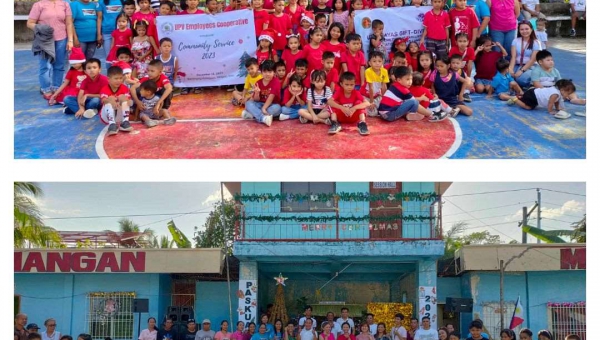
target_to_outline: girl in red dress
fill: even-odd
[[[286,74],[293,72],[295,67],[295,62],[302,57],[302,52],[299,40],[299,34],[293,34],[287,36],[288,43],[286,49],[283,51],[282,58],[286,66]]]
[[[298,33],[300,36],[300,45],[304,47],[305,46],[310,42],[309,36],[309,32],[310,28],[314,26],[314,14],[311,12],[305,12],[302,14],[300,27],[298,29]]]
[[[298,3],[298,0],[290,0],[289,5],[285,7],[284,12],[285,13],[289,15],[290,15],[292,23],[292,30],[294,34],[298,33],[298,29],[300,26],[300,22],[302,15],[305,11]]]
[[[321,29],[317,28],[311,28],[309,31],[309,37],[310,43],[303,48],[303,58],[308,61],[308,67],[307,74],[309,77],[313,70],[319,70],[323,68],[322,63],[322,56],[325,49],[321,42],[323,39],[323,34]]]
[[[413,41],[408,44],[408,48],[407,61],[413,72],[416,72],[418,69],[419,61],[418,63],[419,46],[417,42]]]
[[[322,45],[325,47],[325,51],[329,51],[335,54],[335,58],[334,67],[341,75],[341,55],[346,52],[347,48],[345,44],[342,41],[345,34],[343,24],[338,22],[334,22],[329,28],[327,35],[327,40],[323,41]]]
[[[144,21],[148,26],[147,30],[146,35],[154,39],[155,44],[157,47],[159,42],[158,38],[156,24],[156,12],[150,8],[150,0],[138,0],[139,11],[134,13],[131,18],[132,23],[131,27],[135,27],[138,22]]]
[[[434,59],[432,52],[428,50],[419,52],[418,57],[418,71],[423,75],[424,81],[423,86],[428,89],[432,88],[433,82],[429,79],[433,71],[433,67]]]
[[[278,57],[276,51],[273,47],[273,44],[275,40],[275,36],[276,32],[272,29],[268,28],[268,29],[263,30],[258,38],[259,42],[259,45],[256,53],[256,57],[258,61],[259,67],[265,60],[272,60],[275,64],[278,60]]]
[[[117,28],[111,34],[112,38],[111,48],[108,56],[107,57],[107,62],[110,63],[117,61],[116,51],[121,47],[128,47],[130,50],[131,48],[133,34],[129,27],[129,20],[126,14],[123,11],[116,19],[117,24]]]

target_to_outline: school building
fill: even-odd
[[[132,312],[133,299],[149,299],[149,311],[141,314],[142,330],[149,315],[161,320],[166,315],[173,316],[180,322],[187,317],[211,320],[215,331],[221,320],[255,322],[268,304],[275,302],[277,286],[274,277],[285,276],[284,298],[289,318],[298,320],[305,304],[310,304],[319,324],[329,310],[339,316],[341,307],[347,307],[355,320],[364,319],[364,312],[373,312],[376,322],[385,322],[390,326],[395,312],[418,317],[429,316],[435,328],[451,321],[466,337],[469,323],[475,318],[481,318],[493,340],[499,338],[500,316],[504,315],[508,326],[518,296],[525,311],[523,328],[585,332],[585,244],[468,246],[456,253],[451,270],[440,270],[438,260],[444,253],[441,201],[451,183],[441,182],[229,182],[224,184],[235,200],[238,219],[234,227],[233,257],[228,257],[230,274],[227,280],[224,252],[220,249],[157,249],[15,250],[15,309],[29,315],[29,322],[41,323],[48,317],[57,318],[58,330],[65,334],[88,332],[123,340],[137,338],[138,314]],[[473,299],[472,311],[460,313],[444,311],[447,298]],[[504,309],[500,309],[500,259],[504,264]],[[194,308],[195,315],[187,315],[170,307]]]

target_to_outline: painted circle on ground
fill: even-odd
[[[160,125],[150,129],[141,124],[133,124],[136,133],[121,132],[113,136],[107,136],[104,128],[97,140],[96,149],[100,158],[123,159],[309,159],[429,159],[449,157],[458,149],[462,138],[462,133],[457,122],[453,119],[432,123],[426,121],[412,122],[405,121],[387,122],[377,118],[368,118],[370,136],[359,136],[356,125],[343,125],[343,130],[336,135],[328,135],[326,125],[301,124],[298,120],[274,121],[271,128],[251,120],[231,119],[212,119],[182,120],[171,126]]]

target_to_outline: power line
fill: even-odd
[[[518,205],[526,204],[531,202],[519,202],[517,203],[511,204],[493,207],[486,208],[482,209],[468,211],[471,212],[476,212],[490,210],[507,207]],[[459,213],[457,213],[445,215],[442,217],[448,217],[452,216],[466,214],[462,212]]]
[[[193,212],[187,212],[165,213],[143,214],[117,215],[108,215],[86,216],[64,217],[44,217],[44,220],[59,220],[80,219],[95,219],[106,218],[129,217],[141,217],[156,216],[173,215],[171,216],[178,215],[200,214],[204,214],[211,213],[208,211],[197,211]]]
[[[523,189],[503,190],[494,191],[480,192],[468,193],[464,194],[450,195],[445,195],[443,196],[444,198],[451,197],[474,196],[473,195],[495,194],[500,193],[513,192],[524,191],[535,190],[538,188],[525,188]]]
[[[506,215],[508,214],[502,214],[504,215],[489,216],[485,217],[481,217],[481,219],[487,219],[504,217],[508,217],[512,216],[512,214]],[[444,223],[450,223],[465,222],[469,221],[478,220],[478,218],[473,218],[475,219],[457,220],[446,222],[445,220]]]
[[[581,194],[569,192],[556,190],[543,188],[539,188],[542,190],[546,190],[547,191],[559,193],[571,195],[585,197],[587,196],[585,194]]]

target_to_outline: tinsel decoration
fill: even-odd
[[[385,323],[387,332],[391,332],[394,322],[395,314],[400,313],[404,315],[403,325],[407,330],[410,329],[410,319],[413,315],[413,305],[410,303],[368,303],[367,306],[367,312],[374,314],[375,323],[381,322]]]
[[[394,194],[383,193],[375,194],[364,192],[357,192],[353,193],[343,192],[338,193],[323,193],[315,194],[311,193],[301,194],[282,193],[278,194],[273,194],[269,193],[263,194],[235,194],[234,199],[239,202],[255,202],[274,201],[301,202],[305,201],[320,202],[335,201],[333,202],[343,201],[347,202],[362,201],[374,202],[379,201],[413,201],[430,202],[436,200],[439,196],[434,192],[429,193],[415,192],[401,192]]]
[[[547,303],[547,307],[586,307],[586,302],[584,301],[579,301],[577,302],[569,302],[563,303],[549,302]]]
[[[348,222],[370,221],[379,222],[388,222],[401,220],[408,222],[422,222],[434,219],[434,217],[418,215],[394,214],[396,215],[382,216],[373,216],[369,215],[357,216],[324,216],[288,215],[284,216],[262,215],[236,216],[241,220],[248,221],[271,222],[288,221],[312,223],[327,222],[331,221]]]

